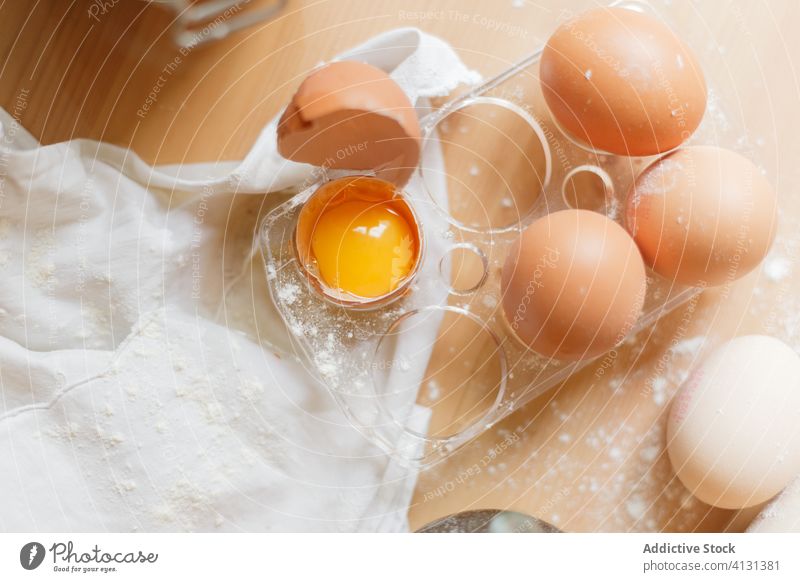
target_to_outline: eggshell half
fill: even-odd
[[[421,132],[415,109],[399,85],[385,72],[371,65],[353,61],[341,61],[328,64],[310,74],[302,83],[280,119],[278,127],[278,151],[287,159],[332,169],[363,170],[376,170],[379,177],[403,186],[419,163]]]
[[[531,224],[512,247],[505,261],[501,279],[502,302],[507,323],[518,338],[542,355],[568,360],[577,360],[597,356],[611,349],[623,340],[640,315],[646,290],[645,268],[636,245],[623,228],[603,215],[585,210],[564,210],[547,215]]]
[[[675,148],[687,139],[699,125],[706,107],[707,91],[703,73],[692,51],[663,23],[648,15],[626,8],[599,8],[582,13],[561,25],[547,42],[541,57],[540,76],[544,97],[554,117],[563,129],[579,140],[597,149],[621,155],[639,156],[658,154]]]
[[[719,347],[696,368],[677,394],[671,407],[667,432],[667,449],[675,472],[685,486],[702,501],[714,506],[732,509],[744,508],[764,502],[778,493],[800,472],[800,357],[786,344],[769,336],[751,335],[737,338]]]
[[[735,152],[710,146],[685,147],[664,157],[645,169],[637,178],[626,200],[626,223],[646,262],[654,271],[671,280],[690,285],[718,285],[740,278],[755,268],[767,254],[775,237],[777,225],[777,198],[769,182],[754,164]]]

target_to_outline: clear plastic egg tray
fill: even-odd
[[[406,190],[425,227],[425,255],[410,291],[392,303],[367,311],[343,308],[327,300],[309,282],[296,257],[294,235],[298,212],[320,183],[313,184],[269,214],[262,224],[262,247],[271,297],[289,328],[295,348],[312,372],[324,383],[356,428],[407,466],[425,466],[436,462],[531,400],[548,391],[593,360],[570,362],[541,357],[522,344],[511,332],[501,311],[500,272],[510,246],[526,226],[544,214],[570,207],[597,210],[622,223],[625,196],[637,174],[655,158],[620,157],[589,149],[565,135],[551,118],[540,89],[538,71],[541,49],[491,80],[435,109],[423,119],[424,159]],[[644,311],[631,333],[646,328],[701,290],[678,286],[649,272]],[[654,13],[647,5],[626,1],[615,5]],[[691,141],[702,144],[705,130],[702,125]]]

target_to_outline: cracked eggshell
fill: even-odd
[[[676,282],[693,286],[718,285],[740,278],[757,267],[767,254],[775,237],[777,225],[777,198],[769,182],[754,164],[735,152],[710,146],[695,146],[680,149],[667,155],[645,169],[637,178],[628,195],[626,203],[626,225],[640,249],[645,262],[657,273]]]
[[[622,342],[641,314],[646,289],[646,273],[639,251],[627,232],[619,225],[601,214],[584,210],[564,210],[547,215],[530,225],[511,248],[505,262],[501,279],[502,302],[506,321],[516,336],[535,351],[545,356],[568,360],[577,360],[599,356]]]
[[[717,348],[696,368],[675,396],[670,410],[667,431],[667,449],[674,471],[685,486],[701,501],[721,508],[738,509],[759,504],[773,497],[800,473],[800,357],[786,344],[769,336],[751,335],[734,339]]]
[[[282,156],[293,161],[307,163],[326,168],[352,170],[376,170],[379,177],[401,186],[408,180],[420,160],[421,132],[415,109],[399,85],[383,70],[370,65],[354,61],[341,61],[328,64],[311,73],[302,83],[281,117],[278,127],[278,150]]]
[[[651,16],[626,8],[600,8],[584,12],[562,24],[548,40],[541,57],[540,76],[543,93],[549,108],[559,125],[578,140],[594,148],[620,155],[639,156],[659,154],[675,148],[691,136],[700,123],[707,104],[707,89],[703,73],[693,52],[664,24]]]

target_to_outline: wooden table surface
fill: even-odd
[[[796,298],[800,274],[794,266],[800,198],[800,74],[800,4],[792,0],[693,2],[674,0],[665,7],[674,23],[701,31],[707,45],[696,47],[707,69],[719,74],[727,88],[726,104],[742,130],[742,141],[779,190],[783,221],[771,269],[755,273],[731,287],[706,292],[698,302],[676,312],[620,349],[620,355],[601,377],[593,365],[556,390],[519,411],[441,465],[421,475],[409,515],[413,527],[466,508],[511,508],[541,517],[568,531],[737,531],[745,528],[758,509],[734,512],[710,508],[694,500],[674,477],[664,451],[664,419],[670,396],[701,353],[723,339],[744,333],[770,333],[798,346]],[[37,0],[18,2],[0,1],[0,104],[45,144],[81,136],[129,146],[149,162],[170,163],[241,159],[265,123],[280,110],[306,72],[318,62],[381,31],[400,26],[416,25],[451,42],[466,63],[487,76],[500,71],[542,43],[562,6],[578,9],[593,3],[575,0],[530,0],[520,1],[438,0],[434,9],[426,0],[292,0],[277,20],[181,55],[168,37],[171,14],[141,1]],[[88,13],[94,3],[106,6],[92,19]],[[147,98],[156,89],[157,100]]]

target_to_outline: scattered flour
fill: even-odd
[[[659,376],[652,379],[651,385],[653,396],[653,400],[656,405],[661,406],[667,401],[667,390],[669,383],[663,376]]]
[[[791,263],[788,259],[781,257],[771,257],[766,262],[764,266],[764,273],[771,282],[777,283],[782,281],[791,271]]]
[[[649,446],[642,449],[639,454],[640,459],[644,462],[649,464],[656,460],[660,454],[661,450],[658,446]]]
[[[633,520],[638,521],[644,516],[647,509],[647,504],[641,497],[634,497],[626,501],[625,506],[627,513]]]
[[[696,355],[703,346],[706,340],[706,336],[696,336],[696,337],[685,339],[676,344],[671,350],[671,352],[677,355]]]
[[[437,400],[440,396],[441,392],[440,388],[438,384],[435,380],[430,380],[428,383],[428,398],[432,401]]]
[[[667,158],[652,166],[637,179],[633,202],[637,206],[642,196],[660,196],[674,189],[677,184],[678,177],[684,173],[684,169],[681,163],[669,158]]]
[[[287,305],[292,305],[297,301],[300,291],[300,289],[298,285],[294,283],[287,283],[280,288],[278,292],[278,296],[281,301]]]

